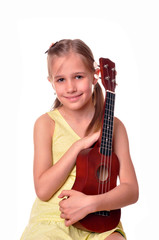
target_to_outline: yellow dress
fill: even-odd
[[[112,233],[116,231],[120,232],[124,237],[125,235],[121,223],[113,230],[102,233],[92,233],[85,231],[80,230],[72,226],[68,227],[64,226],[64,220],[60,218],[59,203],[60,199],[58,197],[62,190],[67,190],[71,189],[75,180],[76,172],[76,167],[74,167],[63,186],[56,192],[50,200],[46,202],[42,201],[38,198],[34,202],[31,213],[29,222],[20,240],[87,240],[85,239],[92,240],[103,240]],[[53,160],[55,164],[69,148],[72,144],[80,138],[73,130],[65,120],[57,109],[47,113],[54,120],[55,126],[52,144]]]

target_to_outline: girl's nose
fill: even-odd
[[[76,85],[74,80],[68,80],[67,83],[67,92],[70,93],[77,91],[76,90]]]

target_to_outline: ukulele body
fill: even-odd
[[[89,148],[81,151],[78,156],[76,162],[76,179],[72,189],[79,191],[87,195],[95,195],[107,192],[116,187],[117,177],[119,173],[119,161],[117,157],[113,151],[111,156],[106,156],[102,155],[99,151],[99,146],[98,141],[93,148]],[[103,232],[108,231],[116,227],[120,221],[121,209],[109,211],[101,211],[96,213],[92,213],[88,215],[84,218],[78,222],[74,224],[74,226],[81,229],[86,231],[97,232]],[[101,175],[104,170],[106,174]]]

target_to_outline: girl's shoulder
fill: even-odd
[[[129,142],[127,132],[125,127],[122,121],[119,119],[115,117],[114,120],[114,125],[113,138],[113,142],[114,152],[117,154],[118,158],[121,154],[122,153],[123,155],[123,152],[127,152],[129,155]]]
[[[48,114],[49,113],[46,113],[42,115],[36,119],[34,126],[34,132],[40,132],[38,133],[42,132],[41,133],[51,134],[51,136],[52,136],[54,129],[55,124],[53,120]]]
[[[127,132],[125,126],[121,120],[119,118],[115,117],[114,118],[114,132],[113,136],[115,141],[116,139],[120,141],[121,139],[125,139],[127,142],[128,140]]]
[[[118,130],[125,131],[126,131],[126,129],[123,122],[118,118],[116,117],[114,117],[114,131],[120,131]]]

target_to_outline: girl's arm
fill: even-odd
[[[120,166],[120,175],[119,173],[120,181],[120,185],[108,192],[100,195],[88,196],[82,193],[73,190],[67,191],[62,192],[59,197],[62,198],[65,196],[69,197],[65,200],[62,200],[60,203],[61,217],[65,219],[66,226],[71,225],[87,215],[88,213],[104,210],[109,210],[118,209],[131,204],[135,203],[138,199],[138,185],[133,165],[131,159],[129,151],[129,147],[127,134],[124,126],[119,119],[115,119],[114,130],[115,134],[114,135],[114,141],[113,145],[114,147],[114,151],[119,158]]]
[[[57,163],[53,165],[52,152],[52,138],[54,130],[54,122],[47,114],[43,114],[36,122],[34,128],[34,180],[35,190],[37,195],[40,199],[44,201],[48,201],[54,194],[64,183],[75,164],[76,158],[78,154],[81,150],[90,146],[98,139],[100,133],[93,134],[92,136],[81,139],[73,144],[70,148],[61,158]]]
[[[119,160],[120,164],[120,170],[119,175],[120,181],[120,185],[103,195],[99,196],[97,202],[94,198],[95,205],[94,203],[95,210],[99,211],[104,209],[109,210],[117,209],[134,203],[138,200],[139,192],[137,180],[135,172],[132,161],[130,155],[129,148],[129,144],[127,135],[126,130],[123,124],[119,119],[115,118],[114,133],[114,142],[113,140],[114,151],[116,154]]]

